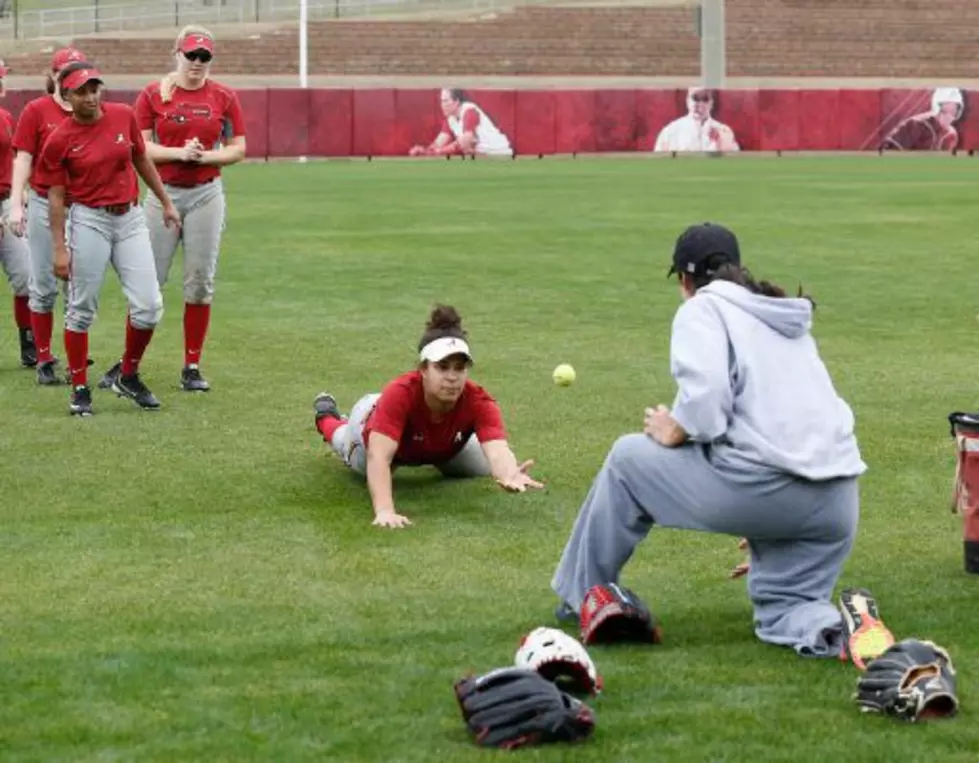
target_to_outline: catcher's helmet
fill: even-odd
[[[963,114],[965,103],[963,94],[960,89],[948,87],[935,89],[932,96],[931,105],[932,113],[937,114],[941,111],[942,104],[947,103],[953,103],[957,104],[955,119],[959,119]]]

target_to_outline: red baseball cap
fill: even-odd
[[[75,90],[90,81],[104,82],[99,71],[94,68],[84,68],[68,73],[61,82],[61,88],[65,90]]]
[[[186,36],[181,43],[179,50],[184,53],[189,53],[198,50],[203,50],[209,53],[213,54],[214,50],[214,41],[210,36],[200,33],[191,33]]]
[[[68,47],[56,51],[53,56],[51,66],[54,73],[58,72],[67,64],[72,62],[85,60],[84,54],[80,51],[74,48]]]

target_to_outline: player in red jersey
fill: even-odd
[[[33,338],[29,305],[29,279],[30,257],[26,242],[20,237],[9,234],[7,230],[0,228],[0,262],[14,295],[14,317],[19,333],[21,366],[33,367],[37,364],[36,348]],[[9,199],[11,193],[13,118],[6,109],[0,108],[0,212],[6,220],[10,210]],[[0,59],[0,99],[6,95],[4,80],[10,70]]]
[[[71,107],[58,94],[55,77],[66,64],[85,59],[80,51],[70,47],[57,50],[52,57],[51,69],[46,78],[46,94],[34,99],[26,104],[18,120],[12,144],[15,152],[8,223],[9,230],[19,237],[26,235],[30,256],[31,277],[29,288],[29,308],[33,336],[36,347],[36,373],[38,385],[60,384],[61,380],[55,373],[57,361],[50,350],[53,328],[53,313],[59,289],[53,266],[53,250],[49,225],[48,200],[49,179],[42,172],[39,161],[44,143],[50,135],[71,113]],[[29,182],[31,192],[25,205],[24,191]]]
[[[159,82],[148,85],[136,100],[135,111],[150,157],[157,165],[166,190],[181,216],[181,230],[165,226],[160,204],[151,195],[146,199],[145,208],[160,286],[166,283],[178,245],[183,244],[184,342],[184,363],[179,384],[185,391],[208,391],[210,387],[198,368],[209,323],[214,284],[226,208],[220,169],[245,159],[246,144],[244,120],[239,100],[233,90],[208,78],[214,51],[214,37],[204,27],[188,26],[178,34],[174,51],[178,67]],[[109,386],[120,368],[118,364],[108,372],[100,386]]]
[[[347,466],[366,477],[374,509],[374,525],[398,528],[412,523],[395,508],[391,472],[401,466],[435,465],[445,476],[462,477],[491,476],[506,490],[519,492],[544,486],[527,474],[534,461],[518,462],[508,444],[507,435],[498,403],[485,389],[467,378],[473,357],[457,311],[450,306],[437,306],[432,312],[419,345],[420,360],[418,369],[396,377],[379,393],[368,394],[355,404],[348,419],[340,415],[334,396],[323,392],[314,401],[315,427]]]
[[[156,276],[148,228],[138,200],[138,175],[161,201],[165,221],[179,227],[179,215],[165,191],[155,167],[148,155],[131,106],[102,102],[103,81],[98,71],[85,61],[64,66],[59,75],[60,93],[72,106],[72,118],[62,123],[50,136],[42,151],[43,170],[51,180],[48,194],[55,274],[68,280],[69,297],[64,336],[72,387],[70,413],[88,417],[94,410],[87,378],[88,330],[94,320],[107,269],[110,264],[117,273],[129,306],[122,368],[111,388],[117,395],[130,398],[143,409],[157,409],[161,405],[140,379],[138,366],[163,311],[163,300]]]

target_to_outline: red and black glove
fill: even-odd
[[[631,590],[614,583],[592,586],[587,592],[580,611],[581,641],[585,644],[631,642],[662,643],[661,631],[651,612],[644,602]]]

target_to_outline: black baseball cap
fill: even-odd
[[[724,255],[731,264],[740,265],[740,253],[738,241],[734,233],[722,225],[715,223],[705,222],[688,227],[679,237],[676,242],[673,257],[673,263],[668,273],[668,277],[678,273],[685,273],[689,275],[703,275],[706,271],[706,265],[709,258],[714,255]]]

